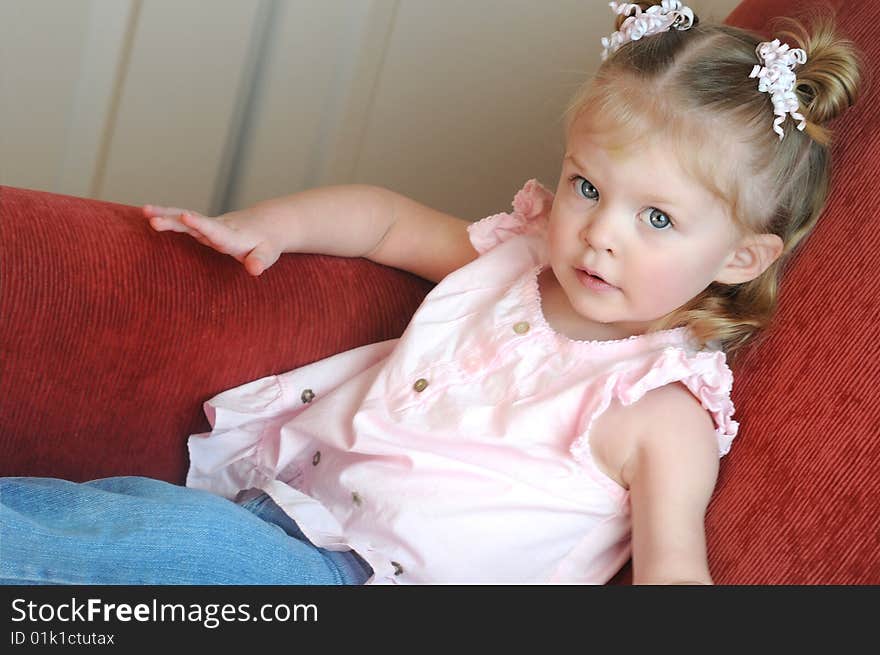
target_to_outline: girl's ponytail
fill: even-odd
[[[833,17],[814,11],[809,29],[800,21],[789,18],[779,18],[776,22],[777,27],[772,31],[773,36],[794,47],[802,48],[807,53],[807,61],[796,69],[796,92],[807,122],[806,130],[808,135],[823,146],[830,146],[831,134],[824,126],[856,103],[859,95],[860,71],[864,65],[852,41],[841,37],[836,31]]]

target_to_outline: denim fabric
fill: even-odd
[[[142,477],[116,477],[81,483],[49,478],[0,478],[0,584],[281,584],[324,585],[363,584],[373,572],[354,551],[327,551],[311,544],[295,524],[265,493],[240,505],[213,494]]]

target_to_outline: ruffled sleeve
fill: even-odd
[[[655,356],[647,358],[635,366],[611,375],[603,386],[603,394],[595,410],[589,418],[589,424],[607,408],[614,397],[623,405],[629,405],[637,401],[649,391],[673,382],[682,382],[700,402],[713,418],[720,456],[727,454],[738,431],[739,424],[733,418],[734,406],[730,396],[734,376],[727,365],[724,352],[710,350],[694,351],[674,346],[666,348]],[[571,452],[579,460],[589,456],[588,428],[572,443]]]
[[[492,215],[469,225],[467,229],[473,246],[480,255],[513,236],[526,233],[531,229],[543,227],[549,217],[554,195],[536,180],[531,178],[514,197],[512,212]]]

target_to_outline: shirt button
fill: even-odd
[[[524,334],[528,332],[530,328],[529,322],[523,321],[514,324],[513,329],[515,333],[520,334]]]
[[[310,403],[314,399],[315,395],[311,389],[304,389],[301,395],[301,399],[304,404]]]
[[[320,461],[321,455],[320,451],[316,451],[313,457],[312,462],[313,466],[317,466]]]
[[[397,562],[393,561],[391,561],[391,563],[394,568],[394,575],[396,576],[401,575],[404,571],[403,567]]]
[[[425,378],[420,378],[414,383],[413,388],[416,392],[421,392],[428,386],[428,382]]]
[[[360,506],[362,505],[362,499],[358,493],[356,492],[352,492],[351,497],[352,495],[352,501],[355,505]]]

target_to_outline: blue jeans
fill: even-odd
[[[265,493],[240,505],[210,493],[141,477],[116,477],[81,483],[49,478],[0,478],[0,584],[137,584],[317,585],[362,584],[373,574],[368,564],[352,551],[327,551],[310,543],[292,520]]]

